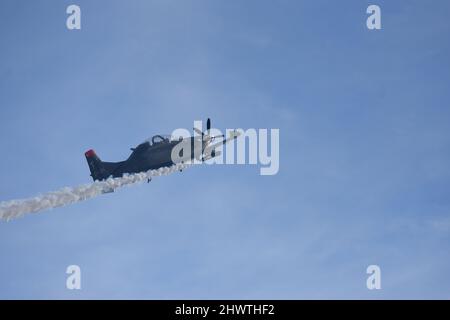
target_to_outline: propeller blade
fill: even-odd
[[[197,128],[194,127],[193,129],[197,134],[202,135],[203,135],[203,132]]]
[[[207,120],[207,129],[209,135],[209,131],[211,127],[211,121],[209,117]]]

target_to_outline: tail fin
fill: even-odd
[[[91,149],[86,152],[85,151],[85,156],[90,169],[91,175],[94,181],[97,180],[101,180],[106,179],[109,175],[102,162],[98,156],[96,155],[95,151]]]

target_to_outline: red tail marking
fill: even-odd
[[[91,149],[89,150],[86,152],[85,151],[85,156],[88,157],[92,157],[96,156],[96,154],[94,150]]]

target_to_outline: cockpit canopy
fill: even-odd
[[[164,143],[168,143],[172,141],[173,141],[173,137],[171,135],[163,134],[159,134],[161,135],[156,135],[150,138],[146,139],[143,143],[147,143],[147,141],[150,145],[154,145]]]
[[[162,144],[167,144],[173,141],[178,140],[173,137],[173,136],[165,134],[159,134],[161,135],[156,135],[152,137],[145,140],[136,147],[134,148],[130,148],[131,151],[137,151],[144,150],[151,146]]]

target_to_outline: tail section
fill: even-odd
[[[90,169],[91,175],[94,181],[97,180],[102,180],[107,178],[110,174],[106,169],[103,164],[99,157],[96,155],[95,151],[91,149],[86,152],[85,151],[85,156]]]

